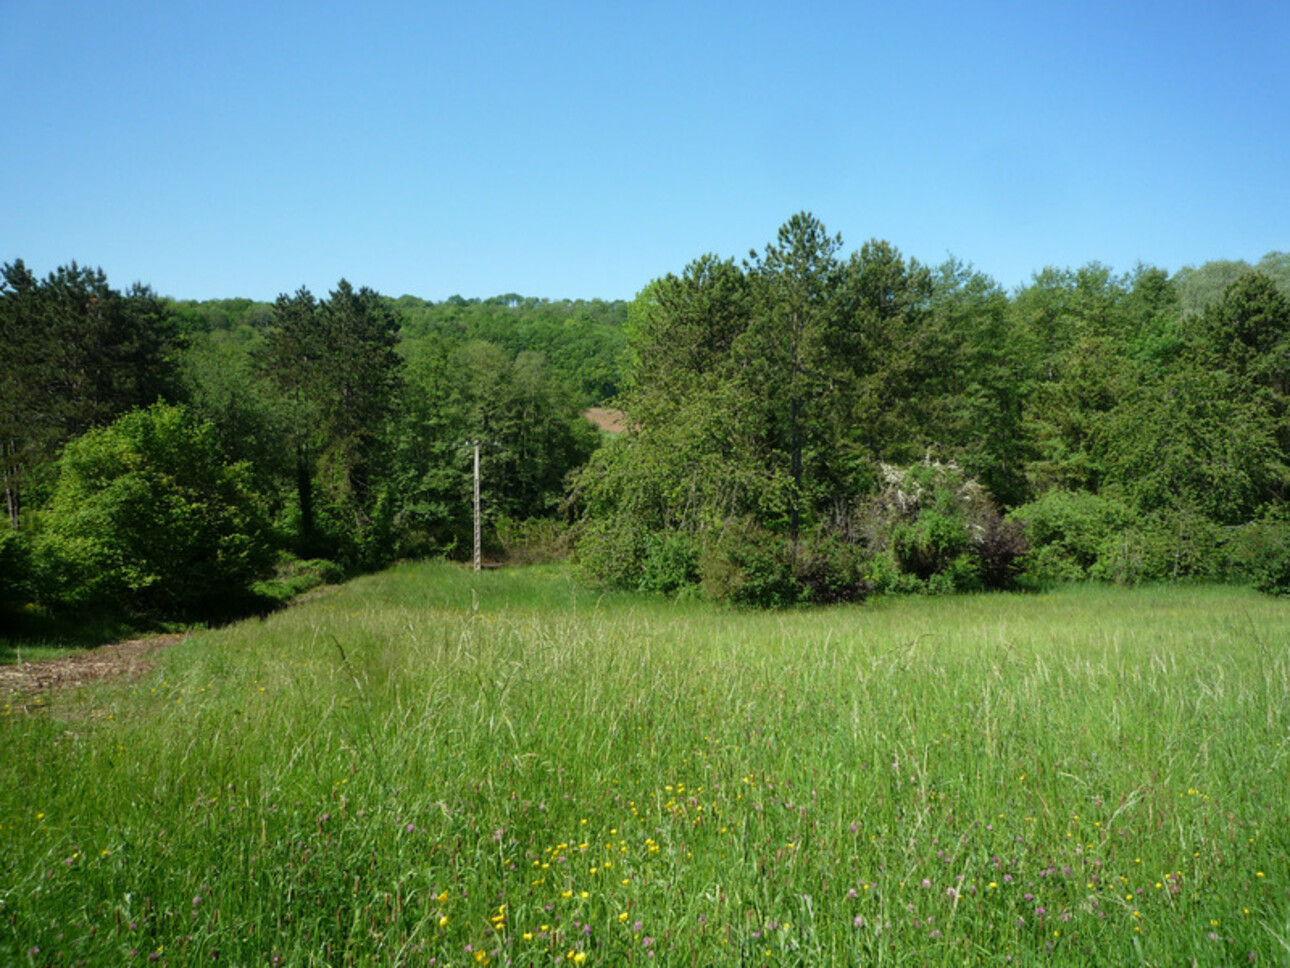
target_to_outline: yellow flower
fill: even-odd
[[[442,928],[447,926],[449,919],[447,915],[442,915],[438,921],[438,926]]]
[[[628,920],[629,914],[626,912],[621,912],[618,917],[619,922],[625,922]]]

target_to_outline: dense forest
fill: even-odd
[[[492,554],[537,541],[573,548],[584,575],[597,582],[760,604],[852,600],[877,591],[949,591],[1075,580],[1228,580],[1290,590],[1290,255],[1272,252],[1256,265],[1216,261],[1170,274],[1145,265],[1121,275],[1102,265],[1043,269],[1012,293],[958,260],[928,267],[875,239],[849,254],[815,217],[799,213],[743,261],[709,254],[646,285],[633,302],[390,297],[340,281],[324,298],[302,289],[275,300],[170,301],[142,285],[116,290],[100,271],[69,264],[40,279],[20,260],[4,265],[0,291],[0,471],[9,526],[0,530],[0,613],[118,608],[144,618],[234,615],[331,576],[378,567],[399,557],[462,556],[471,540],[471,440],[483,441],[483,495]],[[607,403],[624,410],[625,433],[600,435],[580,412]]]

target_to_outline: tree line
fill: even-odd
[[[771,244],[740,261],[708,255],[647,285],[628,311],[631,364],[622,401],[632,431],[595,454],[574,487],[584,524],[577,550],[587,571],[607,582],[672,591],[700,588],[717,597],[768,604],[859,597],[875,589],[946,590],[1095,577],[1121,581],[1190,578],[1252,580],[1272,589],[1290,584],[1286,498],[1290,475],[1290,255],[1270,254],[1257,268],[1221,263],[1177,274],[1145,266],[1121,276],[1101,265],[1043,270],[1013,295],[960,261],[926,266],[877,239],[848,254],[817,218],[803,212],[788,220]]]
[[[1271,591],[1290,588],[1290,376],[1290,255],[1273,253],[1256,265],[1222,261],[1170,274],[1146,265],[1120,275],[1096,262],[1076,269],[1045,268],[1013,293],[962,261],[925,266],[877,238],[851,252],[810,213],[798,213],[762,248],[739,260],[710,254],[648,283],[632,302],[390,297],[342,281],[323,298],[303,288],[269,303],[242,299],[175,302],[139,284],[118,291],[99,270],[69,264],[40,279],[19,259],[0,272],[0,475],[9,527],[0,529],[0,610],[122,607],[139,616],[210,615],[403,557],[465,553],[471,529],[470,440],[482,439],[490,536],[563,531],[585,576],[597,582],[760,604],[856,599],[876,591],[941,591],[1092,578],[1120,581],[1193,578],[1250,581]],[[626,433],[607,441],[578,416],[584,406],[612,402],[625,412]]]
[[[470,547],[472,472],[469,440],[484,439],[484,496],[493,525],[553,515],[561,505],[565,474],[586,461],[598,435],[579,415],[587,390],[536,347],[581,341],[591,358],[612,356],[622,337],[609,309],[594,319],[578,304],[501,300],[494,307],[524,322],[531,342],[490,342],[479,326],[435,327],[425,321],[463,306],[421,304],[420,332],[408,324],[405,304],[343,280],[323,299],[303,288],[267,304],[241,299],[182,304],[158,297],[144,285],[115,290],[101,272],[70,264],[39,279],[18,259],[0,274],[0,340],[6,360],[0,378],[1,471],[9,526],[0,531],[0,611],[34,603],[53,610],[123,607],[136,616],[204,616],[256,607],[320,578],[377,567],[399,557],[461,554]]]

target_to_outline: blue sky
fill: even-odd
[[[0,261],[21,257],[41,275],[70,260],[103,267],[115,286],[140,280],[177,299],[246,296],[265,300],[305,284],[321,295],[343,277],[389,294],[488,296],[508,292],[553,298],[629,298],[650,280],[708,252],[739,257],[765,245],[794,211],[811,210],[852,249],[877,236],[926,263],[956,255],[1013,288],[1044,265],[1077,266],[1096,259],[1124,272],[1140,261],[1166,268],[1290,249],[1290,5],[1280,0],[1197,2],[614,3],[89,3],[0,1],[0,95],[5,108],[0,147]]]

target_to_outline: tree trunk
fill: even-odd
[[[0,457],[3,457],[3,474],[7,513],[12,529],[18,530],[20,522],[21,499],[18,481],[18,476],[20,469],[15,462],[17,453],[17,441],[10,440],[5,442],[0,452]]]
[[[297,486],[301,517],[301,535],[306,543],[312,542],[315,528],[312,475],[307,444],[302,441],[297,444],[297,459],[296,464]]]

